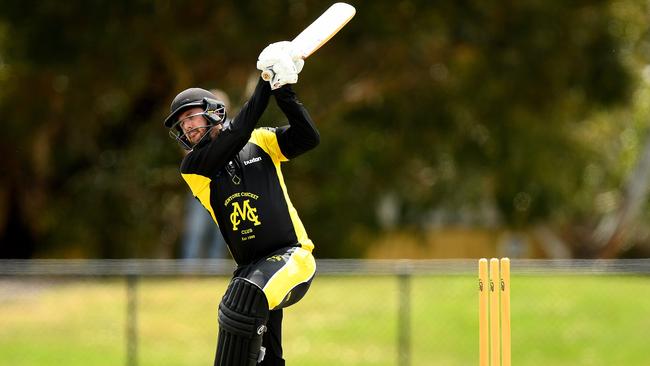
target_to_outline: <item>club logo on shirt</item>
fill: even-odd
[[[233,230],[237,230],[238,225],[244,220],[250,221],[256,226],[261,224],[258,217],[257,212],[257,208],[250,207],[250,200],[247,199],[243,201],[242,205],[240,206],[239,202],[233,202],[233,210],[230,216],[230,220],[233,226]]]
[[[260,197],[259,196],[248,192],[239,192],[232,195],[226,199],[225,204],[227,207],[231,202],[232,206],[232,210],[229,217],[232,225],[232,230],[237,231],[239,226],[243,221],[247,221],[251,223],[255,226],[261,225],[261,223],[257,212],[257,208],[251,205],[251,199],[256,200]],[[243,197],[247,198],[240,202],[234,200],[234,198],[239,198]],[[247,230],[246,234],[248,234],[253,230]]]

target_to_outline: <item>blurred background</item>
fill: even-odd
[[[295,203],[321,258],[360,257],[385,258],[446,258],[501,254],[529,257],[636,257],[650,254],[647,195],[650,155],[649,118],[650,38],[647,1],[508,2],[404,1],[358,2],[356,18],[307,62],[296,89],[321,130],[322,143],[316,150],[285,166],[286,180]],[[3,162],[0,177],[0,256],[4,258],[172,258],[180,256],[187,190],[178,174],[182,152],[161,125],[174,95],[190,86],[222,89],[231,97],[231,116],[247,98],[257,56],[268,43],[292,38],[329,6],[329,1],[275,1],[265,5],[244,1],[119,1],[65,2],[42,0],[28,6],[21,1],[3,1],[0,10],[0,112],[4,126],[0,146]],[[285,121],[273,103],[260,126],[281,126]]]
[[[466,365],[477,362],[477,329],[474,266],[459,259],[509,255],[518,269],[516,259],[565,260],[570,277],[513,274],[513,353],[521,365],[648,365],[643,344],[630,343],[617,354],[608,346],[624,337],[629,341],[649,328],[650,304],[638,294],[648,293],[649,262],[632,259],[650,257],[648,190],[650,179],[650,3],[638,0],[544,1],[377,1],[351,1],[358,14],[336,37],[308,60],[295,88],[321,131],[320,147],[283,166],[287,187],[321,259],[380,260],[380,276],[360,265],[335,271],[286,317],[287,356],[303,365],[362,364]],[[257,78],[256,57],[268,43],[292,39],[332,3],[320,0],[228,1],[5,1],[0,4],[0,150],[0,309],[4,319],[0,324],[0,365],[120,364],[124,359],[123,322],[131,335],[140,323],[141,364],[210,364],[216,335],[216,309],[228,271],[205,271],[215,264],[228,266],[222,239],[206,226],[207,213],[195,208],[178,171],[182,152],[162,125],[174,95],[191,86],[221,90],[229,96],[231,117],[247,99]],[[106,270],[101,261],[66,274],[67,262],[51,271],[29,272],[51,260],[172,260],[181,258],[210,258],[163,275],[133,262],[118,265],[119,271]],[[572,259],[621,260],[585,262],[592,268],[613,262],[623,269],[614,276],[573,276],[582,272]],[[280,126],[286,121],[273,101],[259,126]],[[430,270],[437,260],[453,260],[463,271]],[[348,289],[355,306],[336,308],[331,302]],[[416,273],[402,270],[419,262],[429,269]],[[128,288],[123,279],[146,276]],[[170,355],[161,350],[183,349],[187,354]],[[409,334],[407,346],[392,342]],[[404,318],[419,326],[404,330]],[[64,351],[72,343],[80,354]],[[408,287],[398,280],[408,273]],[[424,339],[440,340],[433,348]],[[365,315],[361,324],[348,322]],[[177,334],[161,342],[160,335]],[[329,359],[334,348],[339,361]],[[205,230],[205,237],[188,237]]]

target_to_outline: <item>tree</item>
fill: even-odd
[[[629,40],[629,32],[615,32],[615,4],[636,10],[644,5],[598,1],[564,3],[525,1],[490,4],[483,2],[404,1],[359,3],[357,16],[334,40],[308,61],[296,87],[320,128],[324,141],[318,149],[286,167],[286,176],[295,203],[322,257],[361,255],[372,237],[380,232],[375,208],[385,195],[397,197],[400,226],[423,230],[432,208],[443,208],[452,212],[494,201],[505,226],[522,227],[538,221],[571,223],[571,218],[589,211],[577,192],[589,191],[583,178],[586,162],[600,159],[599,141],[585,140],[579,130],[595,112],[626,105],[633,89],[633,68],[619,51]],[[256,55],[266,44],[294,36],[330,4],[324,1],[277,1],[273,7],[260,7],[253,2],[101,2],[91,7],[81,3],[44,0],[28,8],[15,1],[3,5],[1,16],[0,113],[7,122],[0,147],[8,171],[0,176],[2,256],[172,256],[181,223],[183,186],[178,176],[179,152],[170,146],[161,123],[173,95],[187,86],[221,87],[237,100],[245,98],[243,86],[253,71]],[[275,108],[266,115],[262,124],[276,124],[280,115]],[[22,243],[32,243],[19,255],[13,249]]]

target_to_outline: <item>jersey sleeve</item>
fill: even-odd
[[[276,129],[277,140],[280,148],[284,156],[290,160],[316,147],[320,141],[320,135],[315,125],[306,109],[298,99],[295,92],[290,85],[286,85],[274,91],[274,95],[277,105],[288,119],[289,125],[281,127]]]

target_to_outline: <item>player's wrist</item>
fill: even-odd
[[[290,96],[295,95],[294,89],[293,88],[291,84],[286,84],[276,89],[272,90],[272,93],[276,96]]]

